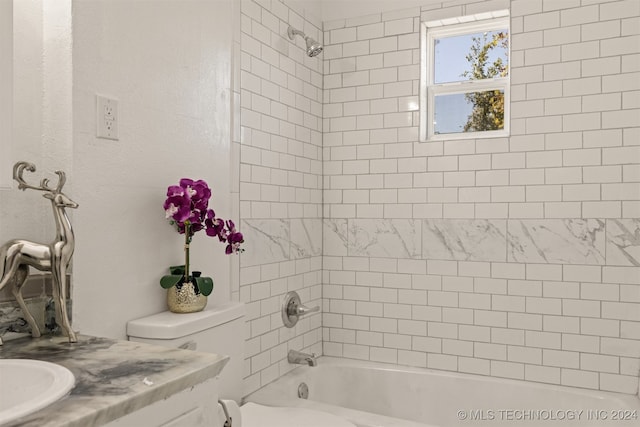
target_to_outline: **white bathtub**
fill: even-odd
[[[316,367],[301,366],[249,396],[244,400],[272,406],[300,407],[326,411],[344,418],[361,427],[489,426],[500,425],[559,426],[635,426],[640,425],[640,402],[637,396],[588,390],[482,376],[438,371],[328,357],[321,357]],[[298,388],[303,381],[309,388],[308,400],[297,398]]]

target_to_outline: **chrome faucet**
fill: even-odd
[[[310,354],[294,350],[290,350],[288,353],[288,362],[294,364],[307,364],[312,367],[315,367],[317,364],[316,357],[315,353]]]

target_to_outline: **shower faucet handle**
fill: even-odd
[[[286,294],[283,301],[281,315],[282,313],[282,319],[285,326],[291,328],[296,324],[301,316],[311,313],[320,311],[320,306],[308,307],[302,304],[299,295],[294,290]]]
[[[298,305],[300,306],[295,306],[295,314],[299,316],[302,316],[306,314],[314,312],[318,312],[321,308],[319,306],[315,306],[310,308],[304,305]]]

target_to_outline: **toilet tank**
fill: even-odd
[[[242,395],[242,388],[244,336],[244,322],[245,308],[243,303],[237,302],[231,302],[216,306],[211,306],[200,312],[184,314],[178,314],[167,311],[127,322],[127,334],[130,341],[134,341],[171,347],[178,347],[193,350],[230,356],[230,360],[221,372],[219,379],[219,389],[221,398],[230,399],[240,402]]]

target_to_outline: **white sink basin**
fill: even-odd
[[[26,359],[0,359],[0,425],[7,422],[29,414],[45,407],[67,395],[75,383],[75,378],[71,371],[64,367],[53,363],[43,361]]]

